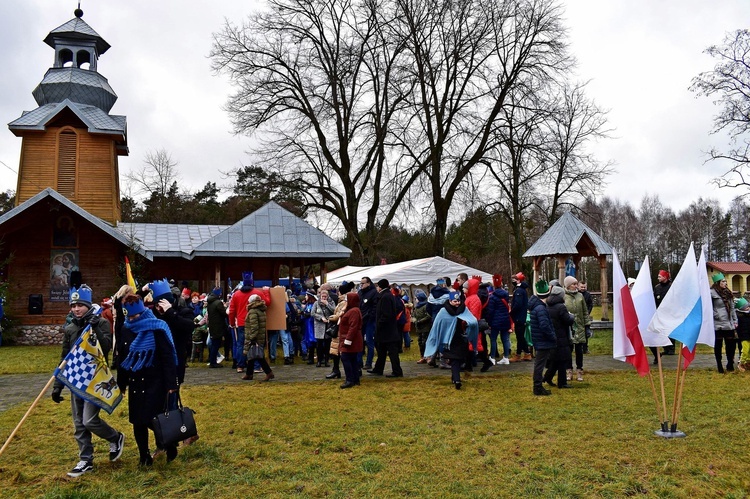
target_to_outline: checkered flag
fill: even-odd
[[[61,364],[54,372],[54,376],[70,389],[73,394],[103,409],[111,414],[123,397],[108,367],[100,345],[89,324],[84,330]]]

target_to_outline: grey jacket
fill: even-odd
[[[715,289],[712,288],[710,292],[712,301],[714,324],[715,324],[714,329],[718,331],[734,330],[737,322],[737,317],[734,305],[734,301],[730,299],[730,309],[728,313],[723,301]]]

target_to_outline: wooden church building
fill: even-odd
[[[83,12],[77,8],[74,18],[51,31],[43,41],[55,50],[53,64],[33,92],[38,108],[23,113],[8,125],[11,132],[22,139],[15,207],[0,218],[0,278],[9,283],[4,312],[25,327],[59,326],[68,310],[69,287],[85,283],[92,287],[97,302],[120,288],[124,256],[128,253],[139,253],[146,264],[141,278],[150,280],[166,277],[197,282],[202,290],[209,290],[229,277],[239,281],[243,271],[253,270],[256,279],[278,280],[280,267],[299,268],[349,256],[351,251],[272,201],[232,226],[121,223],[118,157],[128,155],[126,116],[109,114],[118,97],[98,69],[99,59],[111,46],[83,20]]]

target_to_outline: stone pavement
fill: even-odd
[[[31,403],[50,378],[51,374],[28,374],[0,375],[0,412],[7,410],[11,406],[22,402]],[[186,370],[186,385],[205,385],[253,383],[258,381],[242,381],[239,374],[231,368],[231,363],[224,361],[224,368],[210,369],[203,365],[195,363]],[[293,365],[283,365],[282,359],[277,359],[277,364],[271,365],[275,375],[274,383],[295,382],[329,382],[324,377],[332,370],[324,367],[317,368],[297,359]],[[614,359],[608,355],[584,355],[584,372],[608,372],[634,369],[631,365]],[[495,376],[507,373],[525,373],[531,376],[533,362],[528,361],[494,366],[485,373],[480,373],[477,368],[470,374],[474,376]],[[449,371],[434,368],[409,360],[401,363],[405,378],[432,376],[450,376]],[[714,356],[710,354],[698,354],[690,368],[709,369],[716,369]],[[678,356],[662,356],[663,368],[667,371],[675,371]],[[363,380],[382,380],[386,382],[399,382],[379,376],[374,376],[364,373]],[[390,372],[390,363],[386,362],[385,374]],[[264,374],[255,374],[256,380],[262,379]],[[68,399],[69,393],[64,393],[64,397]]]

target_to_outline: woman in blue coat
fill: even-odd
[[[534,395],[549,395],[552,393],[543,387],[543,371],[548,359],[557,346],[557,339],[547,307],[545,302],[550,292],[549,284],[545,280],[541,280],[536,283],[536,295],[531,297],[528,304],[532,342],[534,346],[536,353],[534,360],[533,383],[533,391]]]

